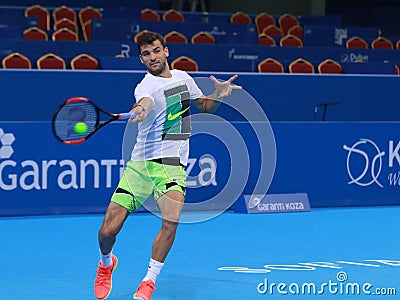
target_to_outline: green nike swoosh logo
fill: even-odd
[[[187,108],[174,114],[173,113],[172,115],[170,111],[168,115],[167,114],[167,119],[171,121],[175,119],[180,116],[187,111],[190,107],[187,107]]]

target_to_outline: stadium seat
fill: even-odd
[[[300,25],[298,19],[294,16],[290,14],[286,13],[286,14],[281,15],[278,20],[279,25],[282,30],[283,35],[285,35],[288,33],[289,29],[297,25]]]
[[[287,36],[283,36],[280,40],[280,46],[287,47],[303,47],[303,43],[302,40],[293,35],[285,35]]]
[[[66,65],[64,59],[52,53],[49,53],[44,55],[39,58],[38,59],[36,63],[38,69],[66,69]]]
[[[23,32],[23,36],[25,40],[42,40],[47,41],[48,39],[48,35],[46,31],[44,31],[37,27],[31,27],[29,28],[24,30]]]
[[[230,20],[231,23],[238,24],[251,24],[252,22],[251,17],[247,14],[243,12],[235,12],[235,13],[231,15]]]
[[[186,36],[181,33],[180,33],[176,31],[172,31],[168,33],[164,36],[165,41],[168,43],[186,43],[188,42]]]
[[[155,11],[151,9],[147,8],[146,8],[142,10],[141,11],[141,20],[144,21],[160,21],[160,15]]]
[[[357,36],[354,36],[350,38],[346,41],[346,48],[353,48],[364,49],[368,49],[368,43],[363,39]]]
[[[27,8],[26,8],[24,13],[26,17],[37,17],[38,22],[36,26],[42,30],[50,30],[50,14],[47,8],[44,7],[40,5],[33,5]]]
[[[54,23],[54,30],[57,30],[62,28],[66,28],[72,31],[77,32],[78,32],[78,28],[77,23],[67,18],[63,18]]]
[[[318,72],[321,74],[341,74],[342,72],[342,65],[337,62],[331,59],[327,59],[318,64]]]
[[[267,46],[276,46],[276,43],[274,39],[270,36],[263,33],[260,33],[258,37],[258,45]]]
[[[66,28],[62,28],[58,30],[52,33],[52,40],[55,41],[78,41],[78,34]]]
[[[83,37],[85,41],[89,41],[91,40],[92,32],[92,20],[88,20],[83,24],[82,29]]]
[[[60,20],[66,18],[70,20],[76,24],[77,22],[77,18],[75,10],[67,6],[63,5],[54,9],[52,14],[54,23],[56,23]]]
[[[274,17],[266,13],[259,13],[255,18],[255,22],[257,30],[257,31],[260,35],[266,27],[270,25],[276,25],[276,23]]]
[[[302,58],[298,58],[290,63],[289,66],[289,72],[292,73],[315,73],[314,67],[313,64],[306,60]]]
[[[206,32],[202,31],[200,31],[192,36],[191,39],[191,43],[194,44],[214,44],[215,42],[215,38],[210,34]]]
[[[374,49],[389,49],[389,50],[393,49],[393,43],[388,39],[384,37],[381,36],[375,39],[371,42],[371,48]]]
[[[263,33],[270,36],[283,36],[282,29],[275,25],[270,25],[265,28],[264,29],[262,33]]]
[[[172,61],[171,66],[172,69],[176,69],[186,71],[198,71],[198,66],[197,62],[190,58],[186,56],[181,56]]]
[[[394,73],[397,75],[400,75],[400,69],[398,65],[396,63],[394,66],[395,71],[394,69]]]
[[[276,60],[272,58],[266,58],[258,64],[258,72],[263,73],[284,73],[284,69],[283,64]]]
[[[136,36],[133,37],[133,40],[136,44],[138,39],[144,32],[147,32],[147,30],[143,30],[141,31],[134,35]]]
[[[79,20],[81,27],[89,20],[98,19],[102,18],[102,14],[101,11],[91,6],[87,6],[87,7],[81,9],[78,14]]]
[[[396,43],[396,49],[399,50],[400,50],[400,41],[399,39]]]
[[[31,62],[29,58],[17,52],[15,52],[8,55],[2,59],[2,65],[4,69],[31,69]]]
[[[170,9],[164,13],[162,17],[163,21],[172,22],[184,22],[185,19],[184,18],[183,13],[182,15],[179,11],[172,9]]]
[[[303,40],[303,30],[302,26],[298,25],[296,25],[292,27],[288,30],[287,34],[290,35],[291,35],[295,36],[301,40]]]
[[[76,70],[95,70],[99,68],[99,64],[97,59],[96,59],[90,55],[86,54],[79,54],[72,59],[70,63],[71,69]]]

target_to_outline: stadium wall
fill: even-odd
[[[369,76],[271,75],[240,74],[237,83],[243,85],[246,91],[234,91],[229,102],[221,105],[215,115],[208,115],[209,119],[195,119],[200,114],[194,114],[193,127],[195,134],[191,140],[191,153],[188,174],[188,210],[230,209],[240,196],[267,192],[272,194],[307,193],[312,207],[358,206],[371,205],[400,205],[398,194],[400,183],[400,125],[396,113],[399,109],[395,92],[399,78],[395,76]],[[50,122],[53,112],[60,102],[75,96],[86,96],[110,111],[125,111],[132,106],[132,89],[144,72],[16,71],[0,70],[3,94],[0,127],[0,216],[84,213],[103,213],[118,181],[135,139],[136,126],[123,123],[110,124],[82,145],[69,146],[62,144],[53,137]],[[324,106],[315,106],[322,102],[327,103],[326,122],[321,122]],[[220,73],[216,77],[224,79],[231,75]],[[205,78],[209,74],[196,74],[196,77]],[[271,121],[264,120],[259,116],[267,116]],[[202,205],[196,204],[212,200]]]

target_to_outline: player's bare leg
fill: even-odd
[[[129,214],[126,208],[125,208],[120,205],[113,202],[110,202],[105,215],[103,222],[98,234],[98,238],[100,249],[102,254],[107,254],[111,252],[117,236]]]
[[[111,201],[108,207],[101,227],[98,234],[98,237],[101,254],[101,260],[98,265],[94,288],[94,292],[97,299],[106,299],[111,292],[112,284],[112,274],[118,264],[118,260],[116,256],[112,254],[112,249],[117,235],[121,229],[128,215],[127,209]]]
[[[148,272],[134,295],[134,299],[151,299],[155,286],[155,282],[164,264],[164,262],[174,242],[179,221],[184,202],[184,195],[178,191],[169,191],[157,200],[157,202],[162,214],[162,226],[155,239],[152,246],[152,257],[149,264]]]
[[[179,222],[180,217],[184,202],[184,198],[183,194],[178,191],[170,191],[159,198],[157,202],[162,213],[162,226],[155,239],[152,248],[152,258],[160,262],[164,262],[173,244],[175,238],[176,232]]]

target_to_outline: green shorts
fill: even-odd
[[[115,191],[112,196],[111,201],[119,204],[127,209],[130,214],[144,204],[144,203],[152,193],[156,202],[159,197],[169,191],[175,190],[181,192],[185,197],[186,191],[186,172],[182,165],[177,164],[173,165],[150,160],[148,161],[129,161],[127,164],[122,177]]]

